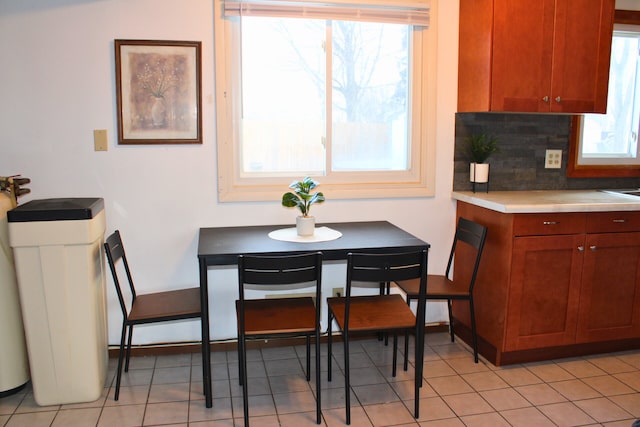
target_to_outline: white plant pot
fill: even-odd
[[[315,217],[311,216],[306,217],[302,216],[298,216],[296,219],[296,228],[298,236],[311,236],[314,234],[315,226]]]
[[[470,163],[470,182],[481,183],[487,183],[489,179],[489,164],[483,163]]]

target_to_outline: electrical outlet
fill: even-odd
[[[344,297],[344,288],[333,288],[332,291],[332,297]]]
[[[560,169],[562,165],[562,150],[556,149],[547,149],[545,156],[545,168],[550,169]]]

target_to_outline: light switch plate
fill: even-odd
[[[558,149],[547,149],[545,157],[545,168],[554,169],[560,169],[562,165],[562,150]]]
[[[108,151],[107,129],[95,129],[94,132],[94,147],[95,151]]]

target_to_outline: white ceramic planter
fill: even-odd
[[[489,164],[483,163],[470,163],[470,182],[481,183],[487,183],[489,179]]]
[[[311,216],[306,217],[302,216],[298,216],[296,219],[296,228],[298,236],[311,236],[314,234],[315,226],[315,217]]]

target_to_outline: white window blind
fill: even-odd
[[[425,0],[421,1],[413,1],[409,0],[401,1],[394,0],[380,1],[370,1],[366,3],[356,3],[337,0],[330,0],[321,2],[301,0],[225,0],[223,3],[225,16],[264,16],[315,19],[326,19],[352,21],[361,21],[398,24],[403,24],[428,27],[429,23],[429,2]]]

